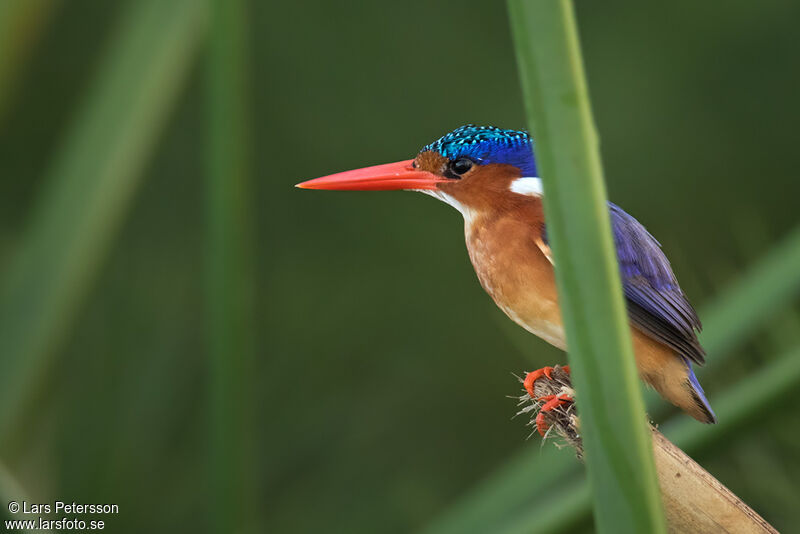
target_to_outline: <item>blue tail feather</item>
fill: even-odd
[[[691,362],[687,357],[682,357],[688,369],[688,380],[697,398],[702,404],[704,408],[708,413],[710,417],[710,423],[716,423],[717,421],[716,416],[707,398],[703,389],[694,373]]]

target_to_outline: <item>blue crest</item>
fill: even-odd
[[[533,141],[528,132],[487,126],[478,126],[470,124],[459,127],[423,148],[420,152],[434,151],[451,160],[461,157],[468,157],[480,164],[489,164],[494,163],[514,165],[522,171],[522,175],[528,177],[534,177],[538,176],[533,153]]]

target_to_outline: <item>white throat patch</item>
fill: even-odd
[[[448,204],[458,210],[464,218],[468,226],[471,223],[473,216],[472,210],[471,210],[462,204],[456,199],[440,190],[425,190],[419,189],[414,191],[428,195],[438,199]]]
[[[541,179],[537,177],[521,177],[511,182],[510,191],[519,194],[528,196],[541,197],[543,194],[543,188]]]

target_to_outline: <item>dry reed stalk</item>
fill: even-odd
[[[651,425],[656,468],[669,531],[676,533],[709,534],[725,533],[736,534],[777,534],[776,530],[745,503]],[[575,403],[570,402],[544,414],[545,420],[549,427],[546,438],[554,434],[574,449],[580,459],[583,451],[578,417]],[[570,377],[560,366],[556,366],[551,374],[552,380],[544,377],[534,382],[534,391],[538,398],[550,395],[573,395]],[[520,397],[521,413],[530,415],[530,425],[535,429],[535,420],[543,403],[530,397],[527,392]]]

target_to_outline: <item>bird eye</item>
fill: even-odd
[[[460,176],[464,174],[470,170],[473,166],[474,162],[468,158],[462,157],[455,160],[450,163],[450,172],[456,176]]]

